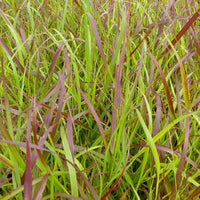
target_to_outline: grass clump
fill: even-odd
[[[199,84],[199,23],[198,19],[200,14],[198,4],[193,1],[97,1],[68,0],[52,1],[17,1],[11,0],[0,2],[0,15],[2,23],[0,35],[1,70],[0,75],[0,145],[0,198],[4,200],[9,199],[93,199],[109,200],[116,199],[167,199],[171,200],[182,199],[198,199],[200,191],[199,176],[199,127],[200,123],[199,114],[200,91]]]

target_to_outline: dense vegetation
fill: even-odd
[[[125,0],[56,0],[6,0],[0,2],[0,60],[1,64],[0,79],[0,199],[24,199],[28,200],[51,199],[100,200],[129,199],[153,200],[157,199],[182,200],[199,199],[200,191],[200,106],[200,75],[200,23],[199,18],[200,14],[199,3],[193,0],[145,0],[141,1]]]

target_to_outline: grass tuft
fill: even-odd
[[[189,0],[163,1],[144,0],[140,1],[104,1],[82,0],[55,1],[51,0],[37,1],[11,1],[0,1],[0,18],[2,22],[0,29],[0,175],[0,199],[28,199],[39,200],[52,199],[98,200],[131,199],[135,200],[158,199],[174,200],[179,199],[198,199],[200,192],[199,174],[200,162],[200,139],[199,135],[200,117],[199,57],[200,53],[199,42],[199,20],[200,12],[198,2]]]

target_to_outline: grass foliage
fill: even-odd
[[[198,2],[193,0],[161,1],[145,0],[141,1],[125,0],[96,1],[88,0],[61,0],[57,1],[49,0],[7,0],[0,2],[0,60],[1,64],[0,79],[0,200],[15,199],[35,200],[42,199],[108,200],[121,199],[152,200],[157,199],[176,200],[199,199],[200,193],[200,136],[200,114],[199,110],[200,96],[200,63],[199,22],[200,10]]]

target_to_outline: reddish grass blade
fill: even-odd
[[[51,135],[52,141],[54,141],[54,139],[56,132],[57,128],[59,124],[60,119],[62,111],[63,103],[63,91],[61,88],[60,93],[59,101],[58,106],[58,107],[56,115],[56,119],[55,121],[56,125],[53,129]],[[61,83],[63,82],[64,84],[64,80],[63,80],[60,80]],[[61,79],[61,76],[59,72],[59,75],[60,79]],[[57,97],[55,100],[55,104],[56,103]],[[52,110],[54,113],[55,108],[54,110]]]
[[[171,154],[174,154],[181,158],[181,154],[180,152],[176,150],[172,150],[172,149],[166,146],[161,145],[156,143],[156,148],[159,150],[163,150],[161,151],[167,152]],[[200,168],[200,164],[196,163],[192,160],[187,157],[186,156],[185,161],[189,163],[195,168]],[[147,145],[141,141],[141,143],[139,144],[133,144],[132,147],[136,148],[145,147],[149,147],[151,146]]]
[[[94,108],[87,97],[86,96],[84,92],[76,85],[76,86],[81,93],[81,94],[88,105],[90,109],[90,111],[91,111],[94,118],[100,131],[100,133],[102,137],[105,148],[107,147],[107,144],[105,132],[102,125],[100,120]]]
[[[63,76],[65,73],[65,67],[66,67],[68,74],[71,74],[70,62],[69,59],[68,50],[66,49],[64,49],[65,59],[65,66],[63,69]]]
[[[64,42],[61,42],[57,49],[52,61],[51,65],[49,69],[49,74],[51,74],[54,70],[56,63],[56,61],[61,51],[64,44]]]
[[[32,170],[31,159],[31,155],[30,150],[29,143],[27,140],[26,156],[26,167],[24,181],[24,200],[32,200]]]
[[[141,22],[140,15],[141,14],[137,13],[137,22],[135,28],[134,32],[135,30],[134,36],[136,36],[138,34],[140,26],[141,26]]]
[[[200,15],[200,8],[189,20],[183,27],[181,30],[175,37],[171,42],[173,46],[176,44],[185,33],[192,25],[198,18]],[[158,58],[159,59],[165,55],[172,47],[169,43],[169,45],[167,47],[161,54]]]
[[[35,144],[38,145],[37,134],[37,123],[36,116],[37,116],[36,112],[37,114],[36,109],[36,97],[34,97],[33,100],[33,111],[32,124],[33,136]],[[36,149],[41,161],[47,170],[49,171],[49,167],[45,161],[45,160],[40,150],[38,149]]]
[[[89,200],[87,196],[84,192],[80,184],[78,182],[78,190],[79,188],[80,195],[82,198],[82,200]]]
[[[171,154],[174,154],[181,158],[181,156],[182,156],[180,152],[176,150],[172,150],[172,149],[166,146],[161,145],[157,144],[156,143],[156,148],[165,152],[167,152]],[[200,169],[200,164],[196,163],[192,160],[187,157],[185,157],[185,162],[186,162],[190,163],[193,167],[198,169],[199,167]],[[145,147],[143,146],[147,147],[149,145],[142,144],[137,146],[140,147]]]
[[[25,148],[27,147],[25,146],[27,146],[25,142],[20,142],[12,141],[0,140],[0,143],[9,144],[22,147]],[[50,153],[54,153],[53,152],[45,148],[43,148],[38,145],[32,144],[30,142],[29,147],[34,149],[38,149],[42,151],[46,151]]]
[[[148,97],[153,81],[155,68],[154,70],[154,63],[152,59],[151,61],[151,71],[149,79],[148,87],[146,93],[145,91],[145,96]]]
[[[76,169],[77,173],[81,178],[84,182],[90,192],[92,199],[96,200],[100,200],[99,196],[98,195],[94,189],[91,183],[90,182],[85,176],[79,169],[78,167],[65,158],[62,159],[64,159],[68,162]],[[68,168],[65,162],[66,161],[62,161],[63,166],[65,167],[68,172]]]
[[[31,141],[31,118],[32,112],[30,108],[29,110],[28,118],[27,129],[27,134],[26,135],[27,141]]]
[[[73,120],[71,114],[68,115],[67,126],[67,138],[69,146],[73,160],[74,160],[74,150],[73,135]],[[68,106],[69,108],[69,105]]]
[[[76,119],[75,118],[74,123],[75,123],[80,126],[87,130],[90,130],[94,132],[96,131],[92,129],[78,120]],[[51,107],[45,104],[46,100],[42,101],[45,103],[40,102],[36,100],[35,100],[39,108],[39,106],[40,106],[45,109],[50,110],[51,110]],[[64,112],[61,112],[61,116],[67,120],[68,116],[68,113]],[[24,93],[22,94],[31,101],[33,102],[33,98]],[[58,112],[58,109],[54,109],[53,112],[55,114],[59,113]],[[59,88],[57,87],[56,86],[53,90],[55,89],[55,91]]]
[[[193,105],[192,109],[195,109],[200,103],[200,94],[196,99]]]
[[[117,43],[119,38],[119,34],[120,30],[119,31],[120,27],[120,17],[118,13],[118,15],[117,29],[116,31],[114,44],[113,45],[112,58],[111,60],[113,60],[115,52],[117,47]],[[119,9],[118,7],[118,11],[119,13]]]
[[[56,61],[61,51],[64,44],[64,42],[61,42],[61,43],[58,47],[52,61],[51,65],[50,65],[48,73],[43,81],[42,85],[41,86],[39,91],[40,91],[42,87],[45,83],[48,78],[51,77],[56,65]]]
[[[153,28],[152,26],[150,29],[149,27],[149,29],[145,36],[144,37],[136,47],[130,54],[131,57],[140,46],[143,42],[149,35],[151,32]]]
[[[55,124],[54,124],[48,128],[44,133],[42,137],[40,139],[38,143],[36,139],[36,144],[30,144],[31,148],[34,148],[35,150],[32,155],[32,166],[34,166],[38,157],[38,154],[40,158],[46,168],[48,168],[48,167],[42,155],[41,151],[46,151],[51,152],[48,149],[42,148],[43,145],[48,136],[48,135],[53,128],[53,127],[57,125]],[[25,173],[24,173],[21,179],[22,184],[24,183],[24,179]],[[18,144],[16,145],[24,146],[22,142],[19,143],[15,142],[16,143]],[[51,153],[53,153],[52,151]]]
[[[48,177],[49,176],[48,173],[43,177],[43,181],[39,183],[41,184],[38,185],[38,187],[33,198],[33,200],[43,199],[42,198],[42,196],[45,189],[47,183]]]
[[[176,117],[175,112],[173,106],[172,98],[170,94],[170,91],[168,86],[164,75],[162,71],[162,69],[156,60],[150,52],[148,53],[149,55],[156,65],[158,69],[160,76],[161,76],[164,87],[166,94],[167,99],[170,111],[172,114],[175,119]]]
[[[181,73],[182,82],[183,90],[183,94],[185,102],[186,107],[189,108],[190,108],[190,95],[187,82],[187,77],[186,77],[184,68],[180,58],[178,54],[173,45],[167,37],[166,37],[171,46],[171,47],[173,50],[177,58],[179,65]]]
[[[178,190],[179,189],[182,177],[183,170],[185,165],[185,161],[187,156],[188,145],[189,141],[189,135],[191,130],[189,128],[189,117],[186,118],[185,136],[184,141],[183,152],[182,152],[180,161],[177,169],[176,176],[176,181],[174,183],[173,188],[171,194],[171,199],[173,199],[175,197]]]
[[[101,199],[102,200],[106,200],[106,199],[111,192],[115,189],[123,176],[124,173],[128,162],[130,151],[130,149],[128,149],[127,159],[126,160],[125,165],[119,177],[110,189]]]
[[[88,16],[91,23],[93,32],[97,46],[103,61],[105,66],[108,66],[105,55],[103,49],[103,48],[99,34],[94,20],[91,14],[89,13],[87,13]]]
[[[128,188],[125,192],[121,197],[120,200],[126,200],[126,197],[129,192],[131,188]]]
[[[52,125],[52,121],[54,117],[53,115],[54,111],[55,110],[57,106],[57,102],[60,89],[60,87],[57,87],[57,90],[54,95],[56,96],[51,100],[52,103],[51,108],[48,114],[46,114],[45,119],[45,123],[47,128],[48,128]],[[59,122],[55,122],[56,124]]]
[[[194,192],[190,195],[188,196],[187,200],[192,200],[194,197],[196,200],[196,197],[199,199],[200,191],[200,186],[196,188]],[[197,197],[197,196],[198,196],[199,197]]]
[[[114,102],[112,115],[111,128],[111,132],[110,130],[111,135],[111,137],[116,128],[117,124],[117,110],[120,105],[121,101],[122,93],[121,88],[122,90],[121,82],[123,66],[125,59],[126,50],[127,42],[128,33],[129,25],[129,18],[131,6],[129,4],[129,9],[127,15],[127,22],[124,36],[124,40],[122,48],[120,55],[120,59],[119,66],[116,66],[116,76],[115,74],[116,84],[114,98]],[[114,137],[112,140],[112,145],[114,142]],[[120,16],[120,13],[118,13],[118,16]]]
[[[175,73],[175,77],[176,81],[175,86],[176,84],[176,97],[177,101],[178,115],[181,116],[182,116],[181,100],[180,94],[179,90],[180,92],[180,86],[181,84],[179,80],[178,81],[177,73]],[[181,130],[183,127],[183,121],[180,121],[179,123],[180,125]]]
[[[33,52],[29,49],[28,44],[28,42],[25,35],[24,29],[20,28],[19,30],[22,38],[22,40],[24,43],[24,45],[31,55],[33,55]]]
[[[44,143],[47,139],[49,134],[51,131],[57,124],[54,124],[48,128],[44,133],[42,137],[40,139],[38,143],[39,144],[35,146],[37,147],[32,146],[36,149],[35,150],[32,155],[32,165],[34,166],[38,157],[37,149],[43,151],[49,151],[48,149],[42,148],[42,147]],[[33,145],[32,143],[31,145]]]
[[[184,55],[181,59],[182,64],[183,63],[194,56],[195,56],[196,52],[191,52],[193,53],[188,53]],[[179,61],[174,67],[173,71],[170,73],[170,77],[179,67]]]
[[[156,115],[153,129],[152,133],[154,137],[159,131],[159,128],[161,120],[161,115],[162,105],[161,100],[158,94],[152,89],[154,96],[155,94],[157,106],[156,107]]]

